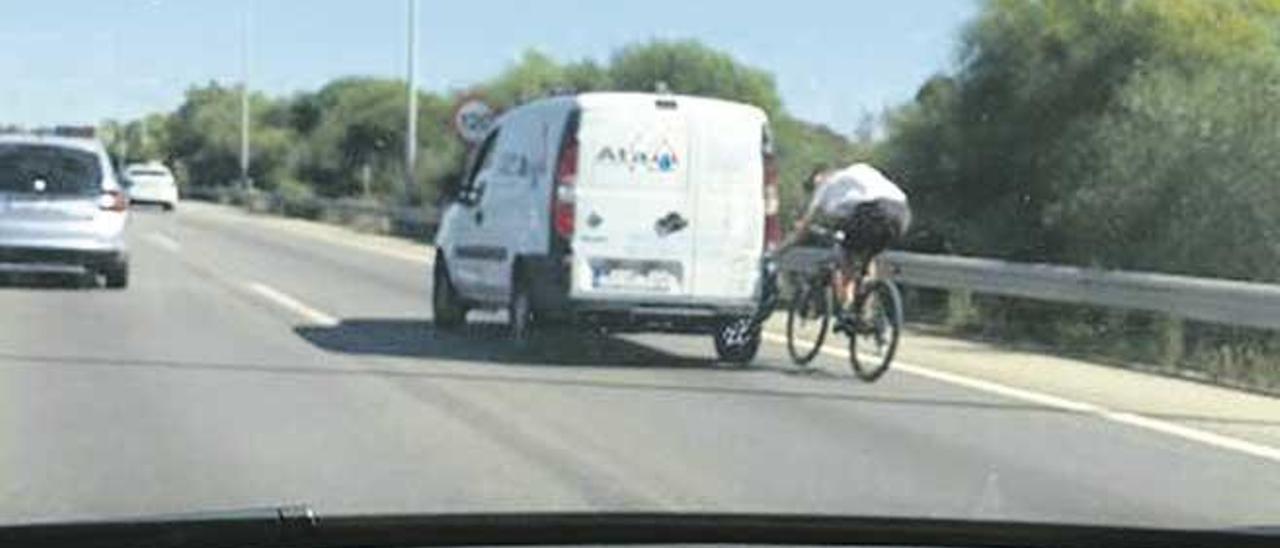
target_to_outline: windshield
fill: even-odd
[[[33,193],[56,195],[92,194],[99,190],[100,174],[97,156],[91,153],[62,147],[41,145],[0,144],[0,192]]]
[[[310,0],[122,0],[109,8],[84,0],[12,2],[0,23],[0,55],[0,438],[0,525],[309,504],[319,515],[508,512],[748,512],[988,520],[1208,529],[1280,526],[1280,2],[1257,0],[901,0],[753,2],[655,0],[492,2]],[[44,199],[39,195],[94,193],[94,202]],[[53,145],[98,141],[97,154]]]

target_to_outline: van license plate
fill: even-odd
[[[679,292],[682,281],[682,267],[680,263],[669,261],[644,261],[613,259],[592,259],[590,263],[592,274],[592,288],[600,290],[640,292],[649,293],[670,294]]]

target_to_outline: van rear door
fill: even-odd
[[[763,249],[765,225],[764,170],[762,148],[766,121],[762,112],[743,105],[717,101],[701,101],[687,111],[692,147],[688,173],[693,182],[694,220],[694,259],[691,284],[693,294],[701,299],[720,302],[741,302],[753,298],[759,273],[759,259]]]
[[[690,140],[688,121],[679,109],[663,106],[663,100],[640,100],[636,105],[583,107],[579,129],[579,174],[575,191],[575,220],[571,296],[578,298],[661,300],[687,296],[693,293],[693,267],[696,234],[691,226],[696,213],[688,163]]]

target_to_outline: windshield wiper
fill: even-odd
[[[176,547],[267,546],[294,547],[508,546],[656,544],[996,546],[1001,547],[1079,546],[1084,547],[1274,547],[1280,544],[1278,536],[1247,531],[1178,530],[1128,527],[877,517],[852,517],[773,514],[649,513],[546,513],[383,515],[320,517],[304,506],[190,515],[145,520],[24,525],[0,528],[0,545],[32,547]]]

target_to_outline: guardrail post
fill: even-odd
[[[954,328],[961,327],[969,323],[975,313],[973,305],[973,292],[968,290],[952,290],[948,292],[945,325],[950,328]]]
[[[1159,353],[1160,365],[1168,367],[1175,367],[1179,365],[1185,353],[1184,319],[1168,314],[1158,314],[1156,321],[1157,334],[1159,343]]]

